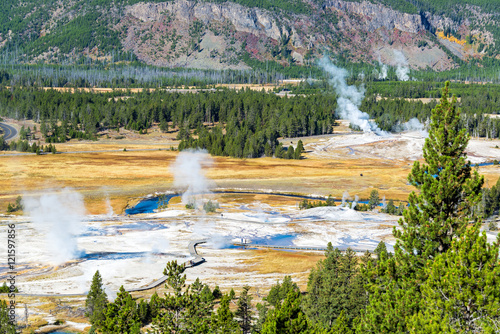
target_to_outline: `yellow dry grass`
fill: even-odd
[[[313,252],[309,253],[305,252],[293,252],[269,250],[252,250],[249,256],[241,261],[248,266],[248,270],[255,271],[261,274],[279,273],[283,274],[307,272],[316,265],[316,262],[325,258],[323,254],[319,252]]]
[[[109,197],[114,211],[120,213],[129,202],[140,196],[157,191],[171,190],[173,176],[168,168],[179,152],[158,150],[158,146],[146,143],[130,147],[127,151],[119,150],[124,146],[105,143],[74,143],[58,144],[58,151],[101,151],[94,153],[85,153],[46,155],[0,156],[0,211],[5,210],[8,202],[13,202],[19,194],[36,195],[64,187],[72,187],[84,195],[89,213],[103,213],[107,211],[106,198]],[[351,160],[339,160],[317,159],[313,157],[299,161],[267,158],[253,159],[238,159],[222,157],[215,157],[213,166],[207,172],[207,176],[213,180],[217,187],[228,189],[269,190],[279,192],[328,195],[341,198],[344,190],[366,199],[372,189],[379,189],[380,195],[397,200],[406,200],[408,193],[414,188],[407,184],[406,178],[411,168],[408,162],[388,162],[375,159]],[[486,178],[491,185],[498,177],[498,168],[485,167]],[[255,201],[267,201],[266,195],[252,195]],[[293,204],[296,200],[281,199],[282,201]],[[134,149],[153,149],[150,151],[130,151]]]
[[[103,213],[107,211],[106,198],[110,198],[111,204],[115,212],[121,212],[128,202],[136,197],[157,191],[171,190],[173,176],[169,169],[170,164],[174,161],[178,153],[173,151],[122,151],[117,152],[77,153],[73,154],[6,156],[0,156],[0,210],[5,209],[8,202],[13,202],[19,194],[36,195],[66,187],[72,187],[84,195],[89,213]],[[207,171],[207,176],[216,182],[216,186],[228,189],[239,189],[244,188],[257,191],[262,189],[283,192],[331,195],[340,198],[345,190],[357,194],[362,198],[367,197],[372,189],[380,189],[386,198],[405,199],[410,189],[405,180],[409,170],[408,164],[385,165],[375,160],[362,160],[336,161],[307,159],[299,161],[267,158],[255,159],[240,159],[216,157],[212,168]],[[93,143],[84,148],[99,151],[111,148],[106,144]],[[60,144],[58,148],[62,152],[69,144]],[[146,145],[141,148],[155,147]]]

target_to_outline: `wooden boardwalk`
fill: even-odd
[[[200,244],[206,243],[209,239],[202,239],[189,242],[188,249],[190,254],[194,259],[186,261],[182,264],[186,268],[194,267],[206,261],[205,259],[198,254],[196,250],[196,246]],[[39,294],[19,293],[15,294],[19,296],[34,297],[79,297],[86,296],[88,293],[76,294]],[[133,289],[127,289],[126,292],[135,292],[148,290],[156,287],[162,284],[168,279],[167,274],[146,286]]]
[[[260,244],[242,243],[233,243],[234,246],[246,248],[262,248],[273,249],[294,250],[298,250],[321,251],[326,251],[328,247],[322,247],[300,246],[286,246],[264,245]],[[351,249],[355,252],[359,252],[363,253],[367,251],[366,249],[356,249],[351,247]],[[345,251],[348,247],[344,247],[333,247],[342,250],[340,251]]]
[[[200,244],[206,243],[209,239],[203,239],[199,240],[191,241],[188,245],[188,249],[190,254],[194,259],[186,261],[180,265],[184,265],[185,268],[193,267],[205,262],[205,259],[198,254],[196,250],[196,246]],[[156,287],[162,284],[168,279],[168,275],[166,275],[146,286],[133,289],[127,289],[126,292],[135,292],[148,290]]]

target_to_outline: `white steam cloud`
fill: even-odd
[[[342,198],[342,202],[341,207],[346,207],[347,205],[347,201],[349,198],[349,194],[346,190],[343,194]]]
[[[355,199],[354,200],[351,204],[351,209],[353,209],[354,210],[357,205],[359,201],[359,196],[357,195],[355,195]]]
[[[380,72],[376,70],[375,71],[378,76],[379,81],[380,80],[383,80],[387,78],[388,72],[388,70],[387,65],[382,63],[381,60],[380,55],[378,58],[378,63],[380,67]]]
[[[407,81],[410,79],[409,74],[409,69],[407,60],[405,56],[401,51],[397,50],[393,50],[395,62],[397,67],[396,70],[396,74],[398,78],[398,80],[403,81]]]
[[[374,132],[380,135],[386,134],[372,121],[370,121],[368,114],[359,110],[359,108],[364,98],[365,91],[363,85],[359,88],[353,85],[348,85],[346,81],[348,74],[347,70],[338,67],[331,63],[329,59],[325,56],[319,62],[319,66],[331,76],[329,81],[335,90],[338,96],[337,103],[338,104],[337,111],[341,118],[349,120],[353,125],[358,126],[363,132]]]
[[[169,167],[174,176],[174,188],[183,192],[182,201],[185,204],[195,204],[196,208],[202,205],[201,195],[208,193],[210,188],[212,187],[212,182],[205,177],[204,168],[210,167],[214,162],[205,150],[187,150],[186,151],[180,152],[175,162]]]
[[[107,215],[108,217],[112,217],[114,215],[114,211],[111,205],[111,203],[109,197],[107,197],[106,200]]]
[[[82,195],[69,188],[66,188],[59,192],[45,195],[38,197],[23,196],[23,203],[25,210],[30,216],[35,228],[42,234],[46,236],[46,250],[50,255],[50,262],[57,265],[69,261],[78,257],[83,252],[78,250],[76,237],[75,236],[83,231],[81,223],[85,213],[85,208]]]
[[[405,131],[419,131],[423,132],[424,130],[424,124],[423,124],[416,118],[412,118],[407,122],[403,124],[403,127]]]

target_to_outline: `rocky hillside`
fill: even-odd
[[[78,61],[83,55],[108,61],[139,60],[156,66],[223,69],[228,68],[246,68],[272,62],[288,65],[292,63],[304,65],[326,52],[346,60],[409,66],[413,68],[431,68],[439,71],[456,67],[462,62],[492,63],[492,59],[500,59],[500,9],[481,4],[481,0],[470,0],[470,4],[464,5],[463,1],[453,0],[457,4],[440,8],[431,8],[432,2],[420,1],[420,8],[404,0],[356,1],[332,0],[298,0],[258,1],[259,7],[248,7],[254,1],[191,1],[187,0],[140,2],[133,0],[27,0],[8,6],[6,0],[2,0],[2,10],[0,14],[0,51],[5,59],[14,59],[25,62],[42,62],[57,63]]]

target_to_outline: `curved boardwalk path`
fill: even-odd
[[[299,250],[322,251],[326,251],[328,247],[321,247],[299,246],[283,246],[269,245],[265,245],[246,243],[233,243],[234,246],[248,248],[261,248],[276,249],[295,250]],[[351,247],[351,249],[355,252],[359,252],[363,253],[367,251],[366,249],[362,250],[363,249],[356,249]],[[342,250],[340,251],[345,251],[350,246],[347,246],[343,247],[333,247]]]
[[[201,240],[191,241],[188,246],[189,253],[194,259],[182,263],[186,269],[187,268],[193,267],[205,262],[205,259],[198,254],[196,250],[196,245],[206,243],[208,239],[203,239]],[[128,292],[135,292],[148,290],[156,287],[162,284],[168,279],[168,275],[166,275],[146,286],[138,288],[125,290]]]
[[[193,267],[205,262],[205,259],[198,254],[196,250],[196,246],[200,244],[206,243],[209,239],[202,239],[189,242],[188,249],[190,254],[194,259],[186,261],[183,264],[185,268]],[[77,297],[86,296],[88,293],[76,294],[38,294],[20,293],[16,293],[17,296],[36,297]],[[146,286],[138,288],[132,289],[128,289],[125,291],[130,292],[145,291],[156,287],[160,285],[166,281],[168,277],[166,275]]]

